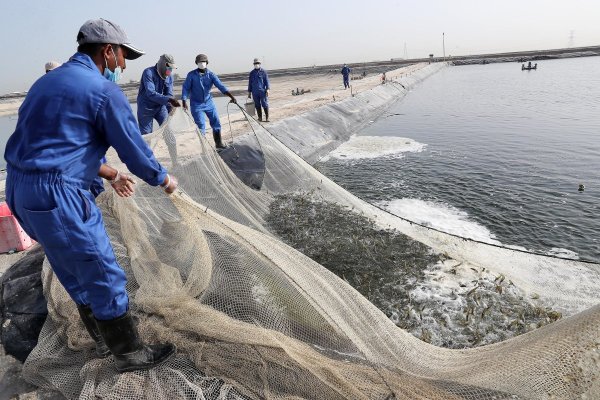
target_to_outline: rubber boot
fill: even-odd
[[[258,121],[261,122],[262,122],[262,110],[260,106],[256,108],[256,110],[258,117]]]
[[[221,134],[220,132],[213,132],[213,138],[217,149],[224,149],[228,147],[224,145],[222,141]]]
[[[110,351],[106,344],[101,336],[91,309],[88,305],[77,305],[77,308],[82,321],[87,331],[96,344],[96,353],[99,358],[104,358],[110,355]]]
[[[267,107],[264,108],[265,116],[265,122],[269,122],[269,108]]]
[[[176,346],[171,343],[148,345],[141,341],[134,321],[129,312],[115,319],[104,321],[100,320],[96,320],[100,332],[106,344],[115,358],[117,370],[120,372],[151,369],[165,362],[176,353]]]

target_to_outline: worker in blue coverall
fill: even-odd
[[[142,74],[137,99],[137,114],[140,131],[143,135],[152,132],[153,128],[153,120],[157,121],[161,126],[167,118],[171,107],[180,107],[179,103],[173,96],[173,82],[172,71],[176,68],[173,55],[163,54],[159,59],[156,65],[146,68]]]
[[[178,183],[157,161],[142,137],[127,98],[116,83],[126,66],[125,59],[134,60],[144,53],[130,44],[126,34],[119,26],[103,19],[86,21],[77,35],[78,49],[67,63],[37,80],[29,91],[20,109],[16,129],[7,142],[4,156],[7,162],[6,197],[9,206],[25,231],[41,244],[55,274],[76,304],[83,323],[95,342],[97,356],[106,357],[112,352],[119,372],[153,368],[176,353],[175,346],[169,343],[148,345],[141,340],[130,312],[125,273],[118,264],[103,222],[102,215],[89,188],[97,175],[108,180],[118,195],[126,197],[133,195],[134,185],[130,177],[101,162],[108,148],[112,146],[131,172],[150,185],[163,187],[167,193],[174,193]]]
[[[351,70],[346,63],[343,67],[341,73],[343,76],[343,80],[344,88],[346,89],[350,87],[349,80],[349,78]]]
[[[193,117],[203,136],[205,135],[205,113],[208,118],[213,132],[213,138],[217,149],[223,149],[227,147],[222,143],[221,132],[221,126],[218,114],[210,92],[213,85],[230,98],[232,103],[237,104],[237,101],[220,80],[216,74],[207,69],[208,61],[208,57],[204,54],[200,54],[196,56],[195,62],[198,68],[191,71],[187,74],[182,91],[182,100],[184,109],[188,110],[187,99],[190,98],[190,109]]]
[[[180,106],[179,102],[173,97],[173,81],[172,72],[176,67],[174,57],[169,54],[163,54],[159,59],[156,65],[146,68],[143,72],[140,81],[137,99],[137,114],[139,127],[142,135],[152,132],[153,128],[153,120],[156,120],[160,126],[166,121],[172,108]],[[177,151],[175,137],[169,130],[164,130],[163,134],[172,161],[175,165],[177,161]]]
[[[262,67],[259,59],[255,58],[253,62],[254,67],[249,75],[248,94],[248,98],[253,98],[259,121],[262,121],[262,113],[261,106],[264,110],[265,114],[265,121],[269,123],[269,108],[268,99],[270,87],[270,84],[267,72]]]

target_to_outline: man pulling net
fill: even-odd
[[[59,69],[43,76],[33,85],[20,109],[16,130],[8,141],[5,152],[7,164],[6,196],[9,206],[25,231],[42,245],[54,272],[75,303],[85,327],[96,343],[97,356],[105,357],[113,353],[119,372],[153,368],[175,354],[176,348],[171,343],[147,345],[139,337],[136,325],[129,312],[129,299],[125,288],[127,276],[118,264],[103,222],[102,215],[89,188],[97,176],[108,179],[119,196],[126,197],[133,195],[134,186],[130,177],[101,162],[108,148],[114,147],[120,158],[134,174],[152,186],[162,186],[168,194],[173,193],[179,184],[158,162],[143,139],[127,99],[117,83],[126,66],[125,59],[134,60],[145,53],[130,44],[126,34],[118,25],[104,19],[88,20],[80,29],[77,37],[78,51]]]

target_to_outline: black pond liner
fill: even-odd
[[[253,189],[260,190],[262,186],[265,173],[265,161],[263,152],[260,148],[244,144],[237,144],[219,151],[219,155],[227,165],[242,182]]]
[[[43,293],[41,274],[42,267],[45,254],[41,246],[36,245],[32,250],[8,269],[0,279],[0,318],[1,326],[0,330],[1,340],[6,353],[11,355],[23,363],[29,354],[37,344],[39,334],[47,316],[47,303]]]

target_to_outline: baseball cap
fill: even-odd
[[[77,39],[78,44],[81,45],[88,43],[98,43],[117,44],[127,49],[127,55],[126,59],[132,60],[136,59],[146,53],[144,51],[132,45],[123,29],[116,24],[104,19],[93,19],[86,21],[81,27]]]

